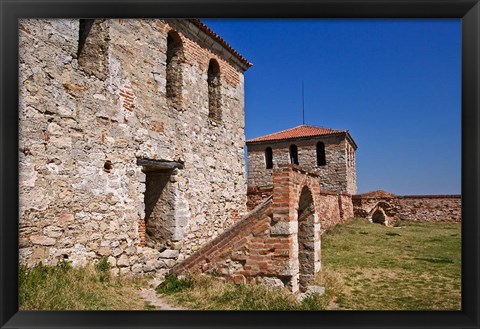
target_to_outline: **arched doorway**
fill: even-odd
[[[372,215],[372,222],[374,223],[378,223],[384,225],[385,225],[386,220],[384,212],[380,209],[382,208],[378,208]]]
[[[303,290],[314,280],[315,274],[315,228],[314,224],[315,220],[315,212],[313,200],[311,192],[306,185],[302,190],[299,201],[298,212],[298,249],[299,271],[299,277],[300,289]]]

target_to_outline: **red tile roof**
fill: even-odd
[[[189,19],[189,21],[193,23],[196,26],[202,31],[211,37],[218,42],[226,49],[236,57],[245,65],[247,69],[253,65],[252,63],[251,63],[239,53],[234,49],[222,38],[206,25],[198,19]]]
[[[348,133],[348,130],[338,130],[327,128],[304,125],[299,126],[271,134],[255,138],[248,140],[247,143],[254,142],[274,141],[279,140],[283,140],[295,138],[308,137],[329,135],[336,134],[344,133]]]

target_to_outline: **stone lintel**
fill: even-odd
[[[144,166],[147,172],[148,171],[158,171],[165,170],[182,169],[185,167],[182,163],[174,161],[164,160],[156,160],[141,158],[137,158],[137,165]]]

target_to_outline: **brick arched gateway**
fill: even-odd
[[[306,289],[321,268],[321,248],[320,238],[322,225],[329,226],[342,221],[346,214],[351,214],[351,201],[349,207],[345,200],[340,202],[345,196],[321,192],[318,174],[306,170],[296,165],[288,164],[274,169],[272,195],[239,220],[236,224],[208,243],[187,259],[172,269],[173,273],[191,272],[196,273],[213,271],[217,274],[233,280],[238,283],[249,282],[260,282],[286,287],[293,292]]]
[[[304,186],[299,199],[298,210],[298,234],[297,232],[298,246],[299,278],[300,289],[303,290],[314,280],[315,276],[319,269],[320,257],[320,248],[315,246],[320,243],[320,236],[319,232],[315,230],[315,224],[318,223],[318,217],[315,210],[312,194],[308,186]]]

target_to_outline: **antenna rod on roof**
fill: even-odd
[[[305,120],[304,103],[304,84],[302,79],[302,122],[304,126],[305,124]]]

